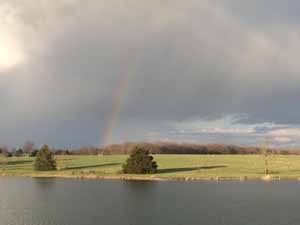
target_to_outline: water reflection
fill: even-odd
[[[98,225],[113,225],[117,224],[132,225],[146,225],[169,224],[175,225],[190,224],[197,224],[214,225],[218,224],[239,225],[256,225],[260,224],[269,225],[275,225],[298,224],[300,220],[298,209],[300,205],[300,190],[298,182],[276,182],[270,183],[256,182],[146,182],[87,180],[41,179],[19,178],[0,178],[0,225],[10,224],[15,225],[23,224],[38,225],[49,225],[53,224],[62,225]]]
[[[57,182],[57,179],[43,178],[31,178],[34,180],[34,184],[36,185],[37,190],[42,189],[50,189],[54,187]]]
[[[142,194],[149,192],[154,191],[158,184],[158,182],[146,181],[123,181],[124,188],[128,189],[131,192],[135,194],[138,193],[144,193]]]

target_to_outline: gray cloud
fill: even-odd
[[[140,139],[150,130],[166,131],[169,124],[193,119],[212,120],[235,114],[249,115],[239,122],[247,124],[266,122],[290,125],[300,124],[297,98],[300,93],[298,86],[300,82],[298,61],[299,35],[297,13],[287,13],[299,6],[295,2],[285,3],[266,1],[254,1],[242,5],[234,1],[154,1],[148,2],[133,0],[124,1],[114,0],[108,2],[100,1],[42,1],[7,1],[1,0],[0,8],[6,8],[2,23],[7,25],[0,32],[8,32],[20,42],[26,60],[10,69],[0,70],[1,103],[5,110],[1,114],[0,142],[13,144],[23,142],[27,139],[35,139],[40,143],[45,142],[58,146],[101,144],[101,137],[111,110],[113,95],[120,79],[127,73],[132,73],[131,81],[123,94],[123,104],[115,132],[114,141]],[[262,2],[273,6],[270,10],[262,6]]]

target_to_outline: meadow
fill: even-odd
[[[77,156],[72,155],[68,156],[56,156],[58,170],[46,172],[35,171],[33,167],[35,158],[31,157],[19,157],[1,158],[0,162],[0,175],[5,176],[18,176],[41,177],[96,178],[129,179],[174,179],[179,180],[208,179],[260,179],[265,176],[264,171],[264,158],[260,155],[154,155],[154,159],[157,161],[159,168],[158,173],[149,175],[126,175],[122,174],[122,165],[128,156],[124,155],[100,156]],[[274,179],[300,179],[300,156],[290,155],[273,155],[268,157],[270,176]]]

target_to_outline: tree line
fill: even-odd
[[[127,143],[110,145],[103,148],[102,153],[105,155],[124,154],[128,154],[132,148],[136,146],[144,148],[148,150],[152,154],[213,154],[262,154],[262,147],[240,146],[236,145],[214,144],[198,144],[186,143],[164,142],[137,142],[139,143],[131,142]],[[266,150],[268,154],[298,155],[300,155],[300,150],[296,149],[282,149],[268,148]]]
[[[75,149],[62,149],[50,148],[51,152],[52,152],[56,155],[106,155],[129,154],[131,149],[135,147],[140,147],[148,150],[150,154],[219,154],[262,154],[262,147],[240,146],[236,145],[214,144],[198,144],[186,143],[164,142],[127,142],[120,144],[115,144],[104,147],[85,146]],[[35,146],[34,142],[26,142],[22,147],[17,149],[15,148],[10,149],[4,145],[0,146],[0,153],[8,157],[14,156],[17,157],[27,155],[35,157],[39,149]],[[300,149],[279,149],[269,148],[265,150],[270,154],[295,155],[300,155]]]

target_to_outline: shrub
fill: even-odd
[[[6,157],[12,157],[13,156],[11,152],[6,151],[2,153],[4,154],[3,155]]]
[[[24,155],[23,150],[21,148],[19,149],[18,150],[14,152],[14,156],[16,157],[20,157]]]
[[[145,174],[149,174],[156,173],[157,171],[157,164],[154,160],[153,162],[153,158],[150,154],[149,156],[149,151],[141,147],[136,146],[136,147],[131,151],[130,156],[127,160],[127,161],[123,166],[123,171],[124,173]]]
[[[39,151],[35,149],[36,150],[31,151],[29,154],[30,157],[36,157]]]
[[[55,170],[56,170],[56,162],[54,158],[54,154],[50,151],[48,146],[46,145],[45,145],[38,151],[35,163],[34,165],[36,170],[44,171]]]

